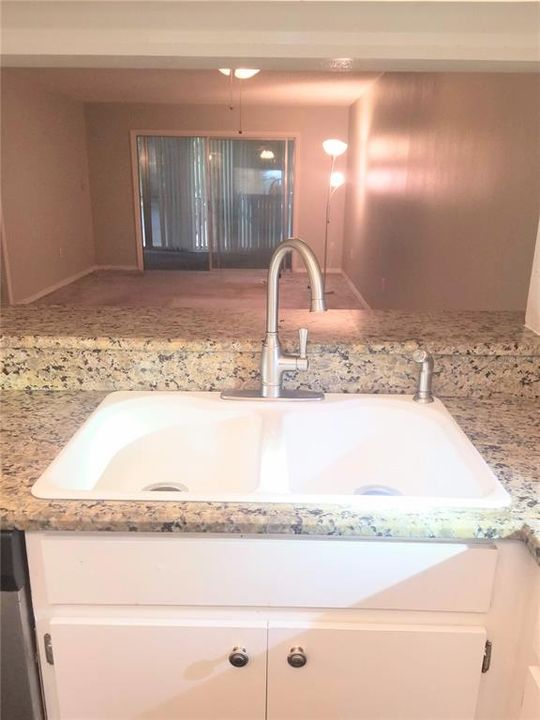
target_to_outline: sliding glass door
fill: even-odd
[[[141,221],[145,268],[195,269],[236,268],[266,268],[276,244],[292,234],[294,158],[294,139],[272,140],[228,138],[145,136],[137,137]]]

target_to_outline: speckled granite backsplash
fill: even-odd
[[[39,306],[18,306],[3,311],[1,349],[3,365],[3,386],[7,389],[97,390],[144,389],[218,390],[227,387],[254,387],[257,383],[260,344],[264,329],[264,315],[259,312],[232,313],[218,310],[212,312],[188,309]],[[419,345],[433,352],[436,364],[435,391],[439,396],[487,398],[500,395],[534,398],[540,397],[540,337],[524,328],[522,313],[494,312],[471,312],[418,314],[390,311],[333,310],[320,315],[298,310],[283,310],[280,326],[285,347],[296,348],[295,330],[302,325],[310,329],[310,370],[288,378],[289,387],[320,389],[327,392],[373,392],[408,393],[414,390],[417,368],[410,356]]]

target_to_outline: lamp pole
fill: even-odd
[[[331,200],[336,188],[332,188],[331,179],[334,171],[335,161],[335,155],[331,155],[331,167],[327,191],[325,219],[324,253],[323,254],[323,288],[326,293],[327,262],[328,246],[328,235],[330,219]]]
[[[324,152],[331,157],[331,163],[330,172],[327,189],[325,217],[325,227],[323,257],[323,287],[326,294],[330,294],[334,291],[326,291],[327,268],[328,246],[328,236],[330,220],[331,202],[334,192],[343,184],[344,180],[343,172],[334,172],[336,158],[344,153],[347,149],[347,143],[341,140],[334,138],[329,139],[324,140],[322,144]]]

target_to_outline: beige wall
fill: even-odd
[[[197,133],[224,131],[236,134],[237,114],[222,106],[198,105],[136,105],[135,104],[90,104],[86,106],[88,145],[94,227],[98,263],[102,265],[134,266],[137,262],[136,253],[130,146],[130,130],[187,131]],[[300,140],[297,151],[296,233],[310,243],[321,258],[324,235],[326,191],[329,171],[329,158],[324,154],[321,144],[326,137],[346,138],[348,130],[348,109],[336,107],[249,107],[244,108],[244,129],[270,136],[274,133],[300,133]],[[340,191],[335,195],[329,244],[329,267],[341,266],[344,204],[344,192]]]
[[[9,262],[13,300],[19,303],[93,266],[95,258],[92,230],[83,105],[56,93],[55,94],[5,69],[2,73],[1,146],[2,179],[1,184],[5,234],[5,247]]]
[[[525,310],[537,228],[540,191],[540,87],[537,75],[476,75],[423,73],[382,76],[350,109],[349,183],[347,193],[343,266],[371,307],[419,310],[454,309],[496,309]]]

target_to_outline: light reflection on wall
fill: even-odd
[[[356,122],[350,124],[347,176],[350,180],[351,188],[347,195],[346,216],[346,224],[356,227],[361,226],[364,220],[366,203],[368,168],[368,154],[366,150],[370,137],[371,121],[373,109],[371,96],[366,96],[362,102],[362,113],[357,115]],[[349,247],[350,258],[357,256],[358,247]],[[357,113],[358,107],[353,105],[350,112]]]
[[[381,168],[368,171],[367,186],[370,191],[385,193],[405,193],[407,189],[407,170],[395,168]]]
[[[407,159],[410,151],[410,139],[408,135],[403,135],[392,134],[388,135],[377,135],[370,138],[366,149],[368,160],[383,163],[388,162],[402,161]]]
[[[366,158],[366,189],[374,193],[403,195],[406,200],[418,202],[436,199],[452,204],[477,202],[488,199],[492,195],[496,181],[498,157],[490,152],[490,139],[464,137],[455,133],[448,132],[442,149],[437,139],[421,132],[401,134],[377,135],[369,139],[365,148]],[[457,165],[469,169],[458,176],[453,172],[445,172],[445,167],[453,168]],[[471,161],[474,157],[482,159],[471,168]]]

